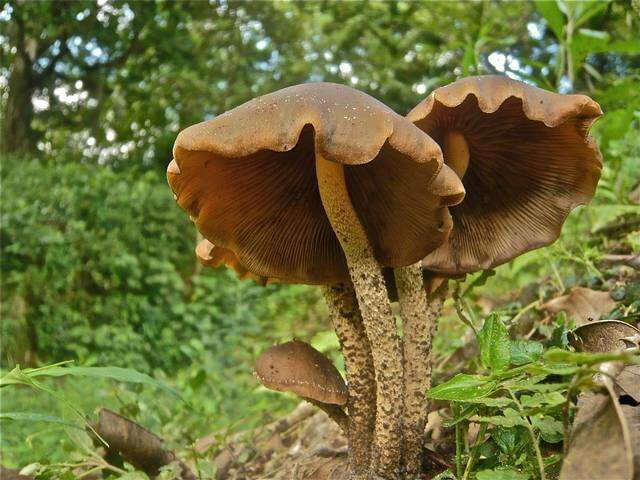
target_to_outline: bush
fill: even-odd
[[[142,175],[100,166],[46,162],[19,158],[7,158],[2,161],[2,277],[3,357],[5,364],[76,359],[85,364],[131,366],[144,372],[157,368],[168,371],[183,367],[204,350],[212,351],[224,364],[237,364],[238,346],[248,337],[260,338],[259,342],[248,342],[240,351],[251,357],[254,351],[285,332],[295,331],[295,321],[306,318],[307,305],[316,298],[315,290],[303,287],[285,286],[263,288],[249,281],[241,282],[224,269],[199,271],[193,251],[197,235],[186,215],[177,207],[163,178],[153,171]]]

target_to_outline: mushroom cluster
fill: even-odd
[[[554,241],[569,210],[592,197],[601,167],[599,151],[586,132],[601,110],[588,96],[555,94],[501,77],[474,77],[436,90],[404,118],[368,95],[340,84],[306,83],[256,98],[207,122],[182,130],[174,144],[174,157],[166,172],[176,199],[205,238],[195,250],[201,262],[210,266],[228,265],[242,278],[251,278],[260,283],[281,282],[321,285],[345,361],[346,385],[329,360],[303,342],[295,341],[272,347],[256,363],[256,377],[270,389],[292,391],[322,408],[344,429],[349,442],[349,469],[351,478],[415,478],[420,474],[427,407],[425,392],[430,386],[431,339],[443,300],[442,279],[503,263],[523,252]],[[400,306],[402,338],[390,307],[395,295]],[[433,271],[429,297],[424,292],[423,268]]]

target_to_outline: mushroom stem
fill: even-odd
[[[443,151],[444,157],[448,165],[452,168],[461,180],[464,176],[469,164],[470,156],[469,147],[465,138],[459,131],[451,131],[446,133],[443,142]]]
[[[375,473],[387,479],[397,478],[401,451],[402,383],[403,371],[400,342],[380,266],[376,260],[365,231],[355,211],[347,190],[343,165],[326,160],[316,150],[316,171],[322,203],[334,231],[344,251],[358,302],[365,329],[371,348],[376,380],[376,409],[375,434],[373,443],[372,468]]]
[[[421,262],[409,266],[395,269],[394,271],[403,326],[404,340],[403,344],[404,380],[403,451],[402,464],[405,470],[405,478],[410,479],[416,478],[421,470],[424,433],[428,411],[426,392],[430,387],[431,379],[431,365],[432,337],[443,302],[442,297],[436,295],[429,304],[424,289]]]
[[[350,422],[349,418],[345,412],[340,406],[326,403],[319,401],[306,397],[301,397],[306,401],[319,408],[327,414],[341,429],[346,436],[349,431],[349,426]]]
[[[370,450],[373,439],[376,403],[375,376],[370,346],[366,335],[355,292],[351,284],[336,284],[323,287],[323,293],[330,312],[334,329],[339,339],[345,363],[346,373],[349,394],[347,408],[351,424],[348,433],[350,470],[356,474],[364,474],[368,470],[370,461]]]

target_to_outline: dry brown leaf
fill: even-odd
[[[640,402],[640,365],[630,365],[625,367],[623,371],[617,376],[616,381],[617,386],[623,391],[623,393],[632,397],[635,402]]]
[[[569,294],[555,298],[540,306],[540,308],[554,314],[563,311],[566,313],[568,319],[574,319],[579,326],[594,320],[598,320],[603,315],[609,312],[615,308],[616,302],[610,296],[608,292],[603,292],[581,287],[573,287]]]
[[[93,426],[94,430],[107,442],[109,451],[119,454],[124,460],[151,476],[157,475],[161,467],[177,461],[181,470],[179,478],[187,480],[195,480],[195,476],[185,464],[177,460],[172,452],[164,448],[162,440],[156,435],[133,421],[106,408],[101,408],[98,415],[99,419],[97,424]]]
[[[630,430],[623,412],[612,387],[607,383],[607,391],[603,393],[595,393],[589,392],[581,395],[578,401],[578,413],[574,422],[573,433],[568,453],[564,459],[560,474],[560,480],[633,480],[633,459]]]
[[[633,452],[634,474],[633,480],[640,480],[640,406],[625,405],[621,405],[622,411],[629,427],[631,447]]]

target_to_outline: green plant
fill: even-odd
[[[566,327],[563,317],[557,320],[555,333],[549,341],[511,340],[506,326],[496,313],[486,317],[476,336],[479,348],[480,373],[474,374],[461,373],[428,391],[429,398],[451,402],[452,417],[447,420],[446,425],[455,428],[456,445],[454,478],[465,480],[469,478],[506,478],[516,480],[522,478],[553,478],[557,472],[562,453],[561,442],[567,443],[571,414],[569,400],[583,388],[594,385],[592,378],[600,362],[621,361],[640,363],[640,356],[632,354],[589,354],[572,352],[566,349]],[[470,435],[469,428],[473,423],[478,427],[474,436]],[[501,477],[490,477],[492,471],[500,473]]]

